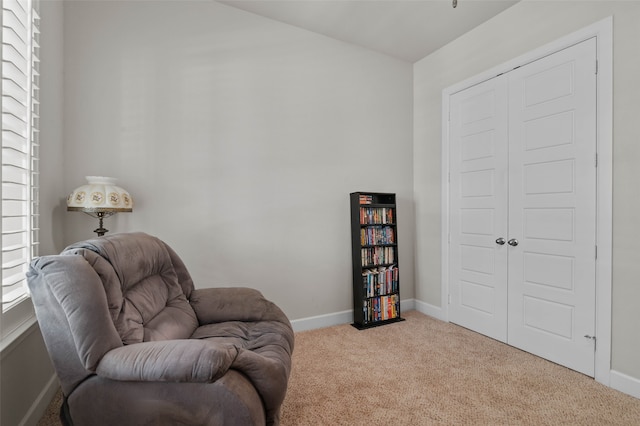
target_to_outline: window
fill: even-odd
[[[1,258],[2,268],[2,339],[34,315],[28,295],[25,274],[32,257],[37,256],[38,242],[38,189],[39,105],[38,101],[39,87],[39,33],[38,29],[39,17],[36,11],[37,0],[2,0],[2,129],[2,222],[1,226],[2,246]]]

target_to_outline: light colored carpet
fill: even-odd
[[[361,331],[346,325],[296,333],[293,368],[288,391],[282,410],[282,426],[357,425],[608,425],[640,425],[640,400],[606,387],[583,375],[454,325],[411,311],[402,314],[406,321]],[[60,425],[57,418],[58,400],[38,426]]]
[[[282,425],[522,425],[558,425],[565,424],[588,425],[640,425],[640,400],[606,387],[585,376],[452,324],[442,322],[413,311],[402,314],[408,321],[361,331],[347,325],[297,333],[292,374],[282,414]]]

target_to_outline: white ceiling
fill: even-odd
[[[423,58],[434,51],[515,4],[519,0],[459,0],[456,8],[452,8],[452,0],[217,0],[227,5],[312,31],[343,41],[371,49],[412,63]]]

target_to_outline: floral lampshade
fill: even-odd
[[[99,219],[99,227],[93,231],[99,236],[103,236],[108,230],[103,227],[103,219],[120,212],[131,212],[133,208],[133,199],[127,191],[120,187],[116,186],[116,179],[110,177],[86,176],[88,183],[77,188],[67,197],[67,211],[80,211]]]
[[[67,210],[72,211],[97,212],[131,212],[133,208],[133,199],[127,191],[120,187],[116,186],[117,179],[109,177],[91,176],[86,176],[88,183],[77,188],[67,197]]]

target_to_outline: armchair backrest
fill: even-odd
[[[198,325],[196,316],[187,298],[194,287],[185,267],[179,268],[184,281],[181,285],[174,262],[183,266],[182,262],[176,254],[169,250],[167,245],[157,238],[144,233],[123,233],[73,244],[63,251],[62,255],[81,255],[91,264],[100,277],[102,281],[112,319],[124,343],[129,344],[147,341],[189,338]]]
[[[160,240],[143,233],[126,233],[89,240],[68,246],[60,255],[40,257],[32,262],[28,276],[28,282],[45,342],[66,395],[88,375],[93,374],[97,365],[106,352],[122,345],[148,341],[189,338],[199,324],[188,299],[193,289],[193,283],[184,264],[173,250]]]

